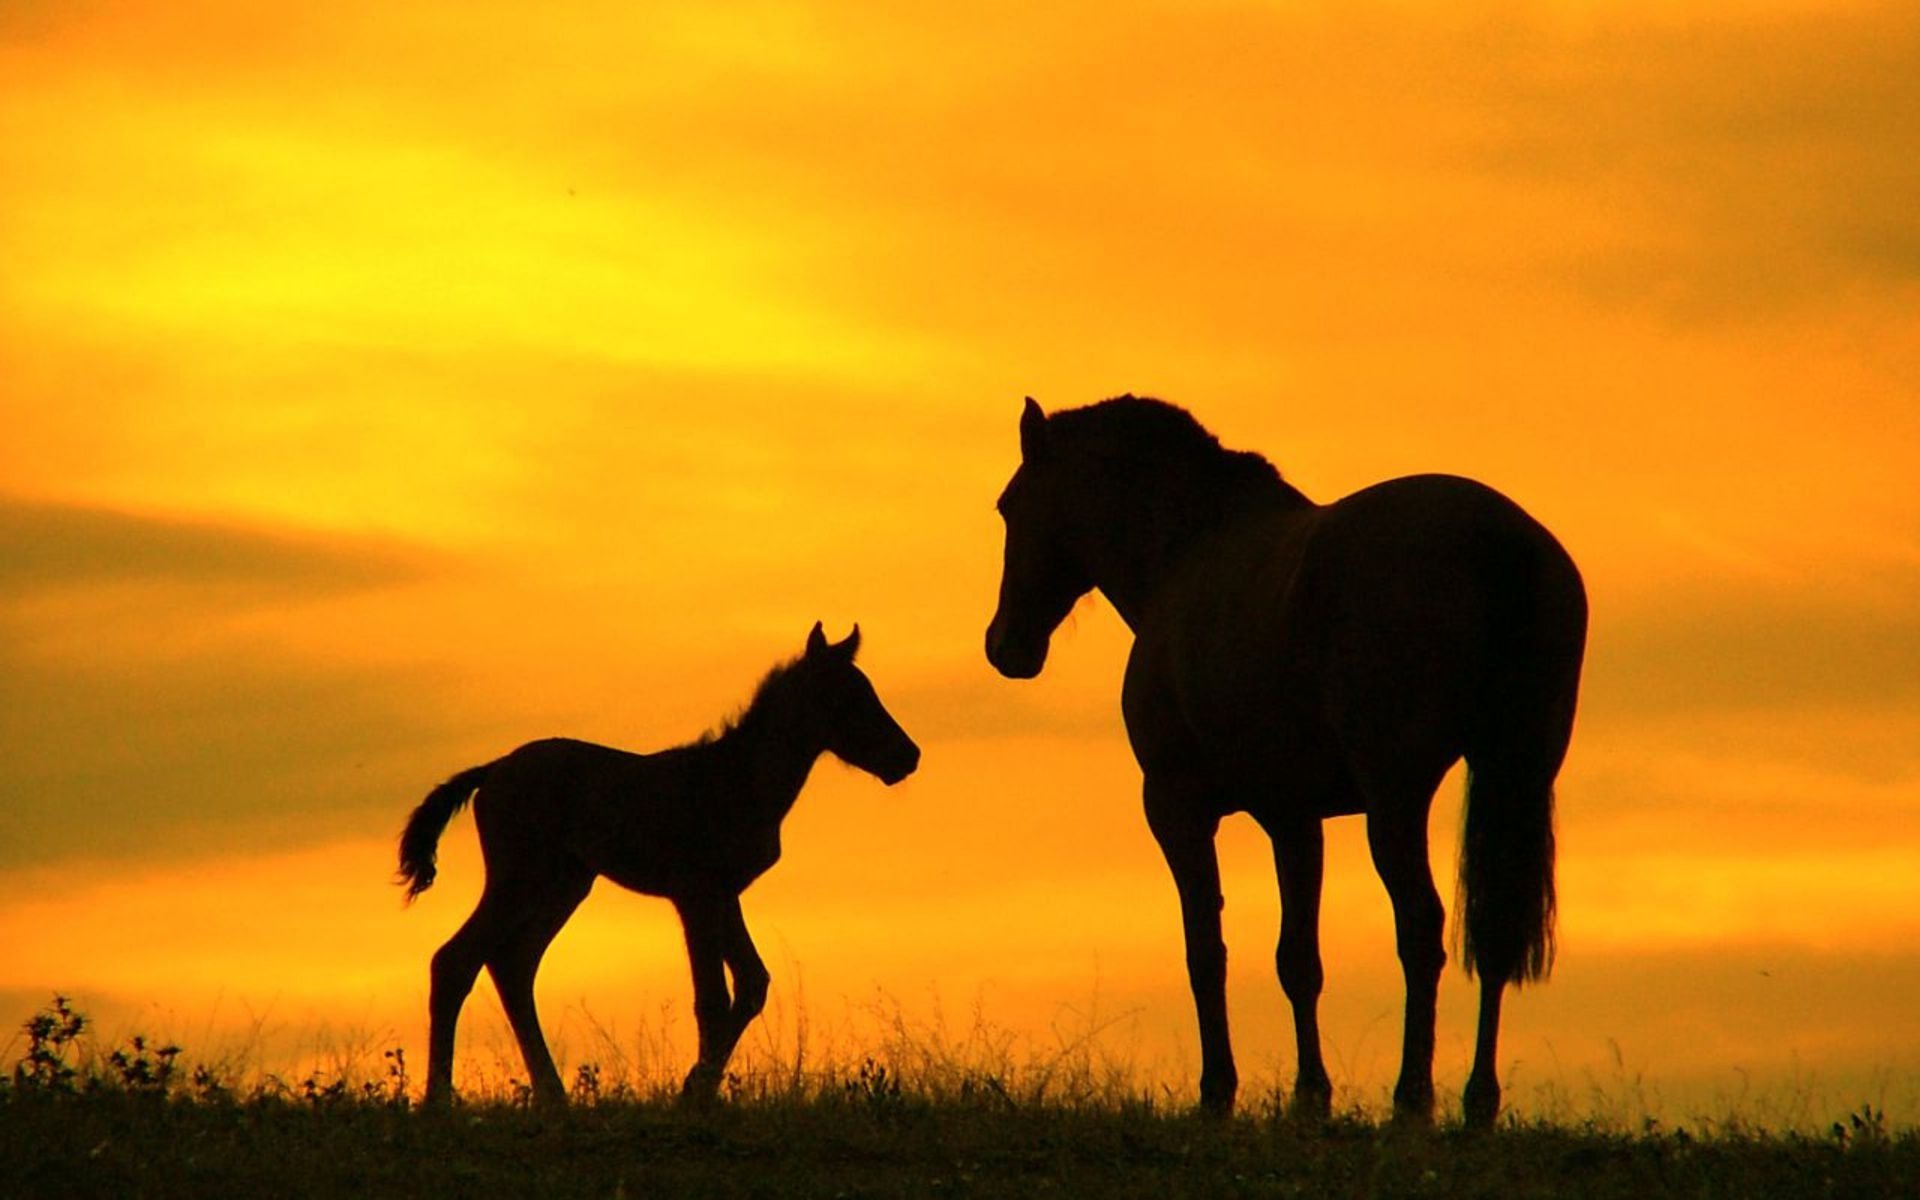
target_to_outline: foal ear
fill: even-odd
[[[833,648],[849,662],[852,662],[858,653],[861,642],[861,634],[857,622],[848,637]]]
[[[1046,456],[1049,440],[1046,414],[1032,397],[1028,396],[1025,401],[1020,423],[1021,450],[1024,461],[1038,461]]]
[[[828,646],[821,622],[816,621],[808,636],[805,651],[806,655],[811,656],[816,655],[824,651]]]

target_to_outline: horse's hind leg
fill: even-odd
[[[1318,939],[1318,927],[1323,873],[1324,839],[1320,820],[1308,819],[1273,832],[1276,868],[1282,895],[1281,927],[1276,957],[1277,976],[1293,1010],[1297,1051],[1297,1072],[1292,1104],[1294,1115],[1311,1119],[1324,1119],[1330,1111],[1331,1087],[1323,1060],[1317,1020],[1317,1005],[1324,979]]]
[[[1438,986],[1446,958],[1443,942],[1444,909],[1432,878],[1428,854],[1427,819],[1432,787],[1420,792],[1416,786],[1368,796],[1367,831],[1371,857],[1388,892],[1395,917],[1397,948],[1406,984],[1405,1017],[1401,1071],[1393,1094],[1397,1117],[1419,1121],[1431,1120],[1434,1098],[1432,1071]]]
[[[459,1013],[483,964],[495,952],[503,936],[510,931],[516,910],[506,891],[490,879],[474,911],[456,933],[434,954],[431,965],[429,1010],[430,1034],[425,1100],[429,1105],[449,1102],[453,1097],[452,1077],[456,1027]]]
[[[524,1059],[536,1101],[545,1105],[564,1105],[567,1093],[542,1033],[534,998],[534,979],[546,949],[592,887],[593,872],[580,869],[553,878],[527,897],[520,920],[486,963]]]
[[[1463,1098],[1463,1118],[1470,1128],[1491,1128],[1499,1109],[1500,1089],[1497,1077],[1496,1059],[1502,995],[1507,981],[1485,972],[1481,973],[1481,999],[1475,1057]]]

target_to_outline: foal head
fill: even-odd
[[[916,770],[921,751],[882,704],[870,680],[854,663],[861,642],[858,626],[840,643],[828,643],[818,622],[809,634],[804,654],[791,666],[791,679],[803,701],[804,716],[800,718],[825,749],[852,766],[872,774],[889,786],[899,782]]]

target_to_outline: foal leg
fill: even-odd
[[[732,997],[722,1016],[702,1015],[699,978],[702,968],[696,965],[696,1015],[699,1022],[701,1047],[699,1061],[687,1078],[682,1092],[691,1098],[709,1096],[716,1092],[726,1066],[747,1026],[763,1010],[771,978],[749,935],[737,895],[717,905],[720,925],[720,958],[732,979]],[[691,956],[693,934],[689,932],[689,947]]]
[[[1281,928],[1276,956],[1277,976],[1293,1010],[1297,1047],[1295,1088],[1291,1108],[1296,1117],[1324,1120],[1330,1112],[1331,1086],[1323,1061],[1317,1021],[1317,1005],[1324,979],[1318,940],[1318,925],[1323,873],[1324,842],[1322,824],[1318,819],[1309,819],[1279,830],[1272,838],[1282,898]]]
[[[567,1094],[541,1030],[534,997],[534,979],[547,947],[591,889],[594,876],[590,871],[558,877],[530,899],[519,922],[487,964],[527,1068],[535,1100],[543,1106],[564,1107]]]
[[[737,911],[737,897],[707,896],[676,898],[674,902],[682,922],[694,990],[694,1007],[698,1036],[697,1060],[685,1078],[681,1094],[683,1101],[705,1101],[717,1095],[726,1061],[739,1034],[732,1030],[732,1003],[727,989],[725,958],[729,920],[729,903]]]
[[[429,1106],[450,1103],[454,1097],[452,1077],[457,1018],[481,968],[509,932],[519,909],[519,898],[511,889],[490,877],[476,908],[464,924],[433,956],[430,971],[430,1036],[425,1101]]]
[[[1217,1116],[1229,1115],[1233,1107],[1238,1081],[1230,1044],[1225,991],[1227,956],[1221,929],[1222,896],[1214,837],[1218,826],[1204,787],[1186,778],[1148,775],[1145,781],[1145,804],[1148,822],[1173,875],[1180,902],[1190,985],[1195,1003],[1202,1053],[1200,1099],[1203,1110]]]
[[[1376,869],[1387,889],[1394,912],[1398,954],[1402,964],[1406,987],[1405,1020],[1401,1069],[1394,1093],[1396,1117],[1422,1122],[1431,1121],[1434,1098],[1432,1071],[1438,984],[1446,958],[1443,942],[1444,911],[1432,878],[1428,855],[1426,802],[1372,804],[1371,796],[1367,824],[1369,846]]]
[[[770,982],[770,976],[748,932],[737,895],[727,905],[723,957],[731,976],[733,993],[730,1017],[732,1029],[723,1059],[730,1056],[745,1028],[764,1008]]]

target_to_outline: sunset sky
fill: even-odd
[[[834,637],[861,623],[867,672],[926,758],[899,789],[824,762],[787,826],[787,857],[744,901],[774,978],[774,1016],[854,1029],[880,996],[919,1020],[985,1018],[1045,1051],[1066,1031],[1108,1021],[1116,1052],[1189,1095],[1198,1062],[1172,886],[1145,826],[1116,702],[1128,634],[1103,600],[1071,617],[1039,681],[1003,681],[980,653],[1000,569],[995,497],[1015,465],[1021,396],[1057,409],[1132,390],[1186,405],[1230,447],[1260,450],[1316,500],[1415,470],[1468,474],[1508,492],[1555,531],[1584,569],[1594,613],[1582,714],[1560,790],[1561,958],[1553,981],[1510,1000],[1503,1061],[1515,1103],[1639,1079],[1663,1103],[1876,1104],[1920,1118],[1920,11],[1910,4],[1725,3],[556,4],[9,1],[0,22],[0,1020],[13,1027],[60,990],[116,1029],[166,1030],[196,1046],[254,1037],[263,1060],[360,1034],[423,1056],[427,956],[465,917],[481,883],[471,818],[448,828],[440,883],[407,911],[389,881],[398,826],[433,783],[534,737],[560,733],[646,751],[690,739],[728,714],[820,618]],[[579,1063],[587,1026],[692,1028],[684,958],[670,908],[602,884],[551,952],[539,991],[549,1029]],[[1322,1017],[1338,1100],[1379,1101],[1397,1063],[1400,985],[1387,904],[1353,820],[1330,824]],[[1271,968],[1278,906],[1266,842],[1244,817],[1222,831],[1235,1038],[1250,1085],[1292,1078],[1290,1019]],[[1455,1093],[1468,1065],[1473,991],[1453,967],[1443,983],[1438,1078]],[[1436,872],[1450,898],[1459,780],[1435,807]],[[501,1042],[499,1008],[484,980],[469,1011],[471,1060]]]

